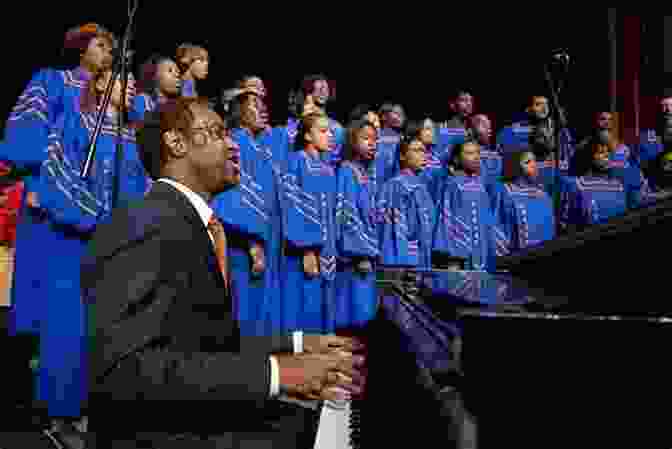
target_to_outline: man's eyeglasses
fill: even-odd
[[[229,136],[229,130],[222,123],[216,123],[206,127],[195,127],[191,128],[191,131],[197,134],[206,136],[206,138],[216,140],[223,140]]]

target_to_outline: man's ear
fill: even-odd
[[[175,130],[169,130],[163,134],[162,138],[165,145],[170,149],[170,155],[176,158],[181,158],[186,154],[187,148],[186,144],[182,135]]]

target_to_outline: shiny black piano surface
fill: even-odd
[[[572,235],[564,236],[523,253],[501,258],[497,266],[502,271],[495,275],[467,272],[425,274],[423,299],[439,316],[457,320],[461,329],[465,403],[478,420],[480,448],[531,445],[538,447],[579,447],[612,445],[653,448],[671,448],[672,443],[667,406],[672,403],[672,364],[668,362],[669,344],[672,339],[672,298],[667,287],[670,276],[670,232],[672,228],[672,201],[668,200]]]

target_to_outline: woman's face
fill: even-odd
[[[377,139],[377,132],[373,126],[366,126],[356,131],[354,138],[353,149],[354,154],[353,155],[354,159],[359,160],[370,161],[375,159]]]
[[[521,156],[520,165],[523,175],[531,179],[535,179],[538,175],[538,167],[536,162],[536,158],[532,152],[526,152]]]
[[[408,145],[405,152],[400,155],[400,162],[402,166],[415,172],[421,171],[427,164],[426,148],[423,142],[419,139],[413,139]]]

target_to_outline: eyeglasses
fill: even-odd
[[[229,136],[229,130],[223,124],[219,123],[215,123],[211,125],[204,127],[195,127],[191,128],[191,131],[198,134],[205,135],[208,139],[219,140],[223,140]]]

